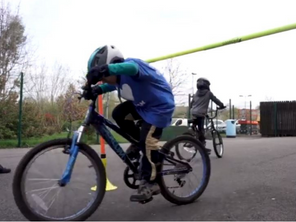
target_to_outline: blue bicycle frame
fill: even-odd
[[[117,126],[110,121],[106,119],[95,111],[95,105],[94,100],[89,106],[89,108],[86,114],[85,119],[83,123],[73,135],[72,140],[71,146],[69,152],[70,156],[67,164],[61,179],[59,183],[63,186],[70,182],[72,171],[78,154],[79,148],[78,143],[79,143],[85,128],[92,125],[96,130],[103,138],[121,159],[127,164],[134,173],[138,173],[138,169],[134,165],[127,156],[125,152],[115,139],[106,126],[107,126],[119,134],[130,142],[138,146],[139,142],[130,137],[129,135],[124,132]]]
[[[115,152],[126,164],[135,174],[138,173],[138,169],[131,161],[128,157],[125,152],[112,135],[106,126],[107,126],[119,134],[130,142],[134,144],[139,147],[139,142],[130,137],[129,135],[124,132],[117,126],[110,121],[106,119],[95,111],[95,105],[94,100],[90,105],[83,123],[73,135],[72,140],[71,146],[69,150],[69,154],[70,156],[67,164],[63,174],[59,182],[60,186],[64,186],[70,182],[72,171],[78,154],[79,148],[78,144],[79,144],[81,138],[84,131],[85,127],[92,125],[96,130],[103,138]],[[185,166],[187,169],[182,169],[164,170],[160,173],[163,175],[178,174],[187,173],[192,170],[191,166],[187,163],[174,159],[173,157],[167,156],[167,153],[160,152],[168,162],[173,163],[179,163]]]

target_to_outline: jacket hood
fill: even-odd
[[[197,92],[197,96],[203,96],[210,90],[206,89],[199,89]]]

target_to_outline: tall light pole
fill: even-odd
[[[194,76],[198,74],[196,73],[192,73],[192,96],[194,93]]]
[[[247,97],[251,97],[253,95],[239,95],[239,97],[244,97],[244,109],[246,109],[246,99]]]

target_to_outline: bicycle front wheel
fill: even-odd
[[[98,207],[102,201],[105,193],[106,181],[106,174],[105,169],[97,153],[87,145],[82,143],[79,144],[79,151],[74,165],[70,182],[63,187],[58,183],[62,176],[69,158],[69,148],[71,144],[71,139],[58,139],[46,142],[39,145],[30,150],[23,158],[16,169],[13,181],[13,193],[15,201],[20,211],[27,219],[32,221],[36,220],[40,221],[44,220],[53,221],[57,220],[62,221],[79,221],[86,220]],[[95,190],[91,189],[96,186]]]
[[[222,158],[222,157],[224,153],[224,147],[222,138],[219,132],[215,130],[215,131],[212,132],[212,136],[213,146],[215,153],[218,158]]]
[[[161,149],[163,153],[169,153],[169,155],[164,157],[163,161],[159,169],[160,175],[158,179],[161,192],[165,199],[175,204],[180,205],[187,204],[191,203],[200,197],[205,190],[208,184],[210,178],[211,168],[210,159],[204,147],[201,143],[191,136],[186,135],[182,135],[177,137],[172,140],[167,142]],[[182,159],[178,161],[178,155],[174,155],[178,149],[180,150],[181,146],[187,145],[190,144],[195,153],[194,155],[190,154],[188,158],[182,155]],[[183,162],[187,164],[188,163],[192,171],[186,172],[189,167],[179,162],[179,161]],[[177,158],[173,158],[176,156]]]
[[[177,143],[175,149],[176,154],[179,159],[180,160],[191,161],[189,160],[195,157],[197,151],[190,141],[189,143],[184,144],[183,146],[179,146]],[[192,130],[189,130],[185,132],[181,135],[185,135],[190,136],[198,140],[198,136],[197,133]]]

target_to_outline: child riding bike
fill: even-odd
[[[123,54],[114,46],[110,45],[106,45],[95,50],[90,57],[88,62],[87,87],[84,87],[84,94],[87,99],[92,99],[101,94],[117,90],[119,98],[123,97],[126,101],[118,105],[113,111],[112,116],[118,126],[133,138],[141,143],[139,148],[132,144],[128,149],[127,153],[130,159],[140,158],[139,149],[143,152],[143,156],[141,159],[141,182],[137,193],[131,196],[130,200],[138,202],[149,200],[154,195],[160,193],[160,189],[156,181],[156,168],[158,161],[158,142],[161,137],[163,129],[171,124],[173,114],[175,107],[174,97],[170,86],[164,77],[160,72],[142,60],[134,58],[130,58],[124,59]],[[141,129],[135,125],[134,120],[142,120]],[[94,85],[101,80],[103,84],[90,88],[89,85]]]
[[[206,147],[206,141],[204,129],[204,121],[207,114],[209,104],[210,100],[211,100],[222,109],[225,108],[224,104],[218,99],[213,94],[210,89],[210,82],[208,79],[204,78],[199,78],[197,81],[197,90],[195,94],[193,95],[193,99],[190,105],[191,113],[192,114],[194,123],[198,126],[199,132],[199,139]],[[211,153],[211,149],[206,149],[209,155]]]

